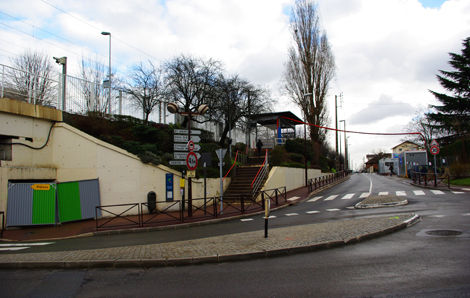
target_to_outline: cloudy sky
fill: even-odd
[[[291,39],[289,33],[289,12],[293,1],[289,0],[97,0],[72,1],[68,0],[0,0],[0,63],[10,65],[11,58],[29,49],[40,51],[51,56],[68,56],[69,73],[76,73],[81,57],[91,57],[107,64],[108,50],[108,37],[100,35],[101,30],[112,32],[112,62],[114,71],[124,76],[136,62],[150,60],[157,64],[180,54],[216,59],[222,62],[227,73],[235,73],[270,90],[276,111],[290,110],[300,116],[299,109],[281,94],[282,75]],[[336,76],[329,93],[330,126],[334,126],[334,97],[340,95],[339,119],[346,119],[347,130],[373,132],[401,132],[417,111],[437,102],[427,89],[442,90],[435,77],[438,69],[448,69],[449,52],[460,52],[462,40],[470,35],[470,0],[317,0],[322,27],[328,34],[336,61]],[[354,166],[358,167],[367,153],[382,150],[388,151],[400,142],[400,137],[365,136],[349,134],[349,147]],[[334,147],[334,134],[330,134],[331,143]]]

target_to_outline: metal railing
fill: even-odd
[[[319,177],[309,179],[308,182],[308,191],[311,192],[320,188],[326,185],[336,181],[345,177],[348,175],[348,171],[339,171],[341,172],[334,173]]]
[[[269,198],[271,202],[275,204],[275,206],[279,206],[281,201],[282,202],[287,202],[287,193],[285,185],[284,187],[277,188],[265,190],[261,190],[261,194],[263,205],[264,203],[265,198]]]
[[[1,238],[3,238],[3,233],[5,226],[5,215],[4,211],[0,211],[1,221],[0,237]]]
[[[181,201],[177,200],[172,202],[160,201],[156,201],[157,207],[158,204],[167,203],[166,207],[160,210],[157,208],[152,213],[144,214],[144,205],[149,210],[149,203],[141,203],[140,208],[141,213],[140,214],[140,226],[153,225],[157,225],[167,223],[173,223],[171,222],[177,223],[183,221],[183,214],[181,206]],[[172,210],[177,205],[176,211]]]
[[[96,230],[103,229],[123,228],[124,227],[128,228],[131,227],[141,227],[141,209],[139,203],[133,203],[129,204],[119,204],[115,205],[95,206],[95,212]],[[111,214],[112,216],[99,219],[98,216],[98,212],[99,210],[103,216],[103,213]],[[134,212],[137,207],[137,215],[126,215],[126,213]]]
[[[414,183],[419,185],[423,184],[425,186],[432,185],[436,188],[439,184],[443,184],[446,185],[450,190],[450,183],[451,177],[447,175],[441,175],[438,173],[428,173],[430,172],[425,173],[413,171],[410,171],[410,177],[413,182]]]
[[[256,175],[251,184],[251,189],[252,197],[255,197],[258,193],[258,192],[261,187],[263,182],[264,182],[265,178],[268,173],[268,166],[269,168],[268,159],[268,151],[266,148],[265,158],[263,163]]]

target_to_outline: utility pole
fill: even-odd
[[[337,95],[335,95],[335,131],[336,139],[335,137],[336,147],[336,154],[335,159],[336,169],[338,172],[339,168],[339,164],[338,147],[338,124],[337,107]]]

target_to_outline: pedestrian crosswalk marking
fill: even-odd
[[[285,214],[285,216],[296,216],[300,214],[297,213],[287,213],[289,214]]]
[[[310,199],[306,202],[314,202],[322,198],[324,196],[319,196],[315,197],[311,199]]]
[[[251,218],[243,218],[245,219],[240,219],[240,221],[245,222],[252,221],[255,219]]]
[[[379,192],[378,196],[379,195],[380,196],[384,196],[389,194],[389,192]]]
[[[301,197],[295,196],[293,197],[292,197],[286,200],[289,201],[293,201],[298,199]]]
[[[420,190],[415,190],[413,191],[416,196],[418,196],[425,195],[424,191]]]
[[[406,196],[406,192],[404,191],[396,191],[396,195],[399,196]]]
[[[27,246],[22,246],[24,247],[2,247],[1,246],[0,251],[16,251],[31,248]]]
[[[271,215],[267,218],[269,219],[273,219],[278,217],[274,215]],[[264,218],[264,217],[263,216],[263,218]]]
[[[438,195],[444,194],[445,193],[439,190],[430,190],[433,194]]]
[[[332,209],[326,209],[326,211],[331,212],[340,211],[340,209],[334,208]]]
[[[348,193],[350,194],[347,194],[341,198],[344,200],[347,200],[352,198],[355,194],[353,193]]]
[[[463,214],[461,215],[463,216],[470,216],[470,213],[465,213]]]
[[[332,195],[330,196],[323,201],[326,201],[334,200],[334,199],[339,195]]]
[[[470,188],[460,188],[463,190],[470,191]]]
[[[436,215],[430,215],[430,217],[438,218],[442,218],[446,216],[444,215],[438,214]]]
[[[359,198],[366,198],[370,196],[370,193],[368,192],[364,193],[362,193]]]
[[[4,243],[0,244],[0,247],[20,247],[29,246],[27,247],[34,246],[41,246],[53,244],[55,242],[35,242],[31,243],[25,242],[23,243]]]
[[[307,214],[315,214],[320,212],[321,211],[313,210],[311,211],[306,211]]]
[[[452,192],[452,193],[457,194],[462,194],[465,192],[453,191]]]

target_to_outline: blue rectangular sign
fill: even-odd
[[[172,173],[167,173],[166,176],[166,201],[169,202],[173,201],[174,199],[173,192],[173,188],[174,178]]]

